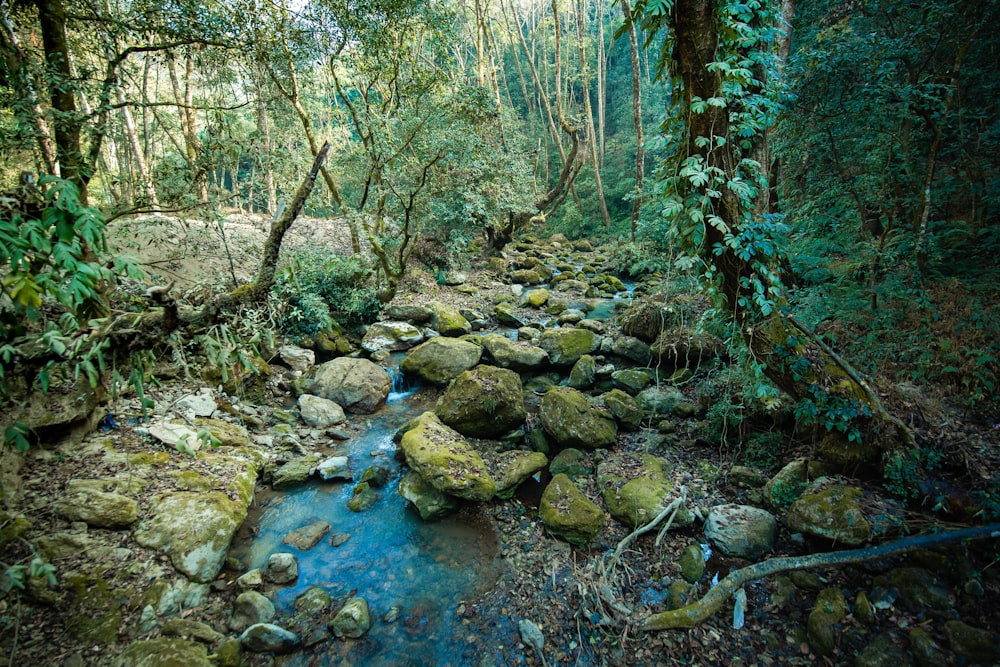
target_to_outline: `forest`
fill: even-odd
[[[943,0],[385,0],[0,0],[0,652],[10,664],[145,665],[854,664],[994,664],[1000,657],[997,560],[1000,551],[1000,82],[1000,2]]]

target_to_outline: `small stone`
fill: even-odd
[[[296,557],[290,553],[277,553],[270,556],[263,576],[266,580],[276,584],[285,584],[295,581],[298,577],[298,563]]]
[[[705,569],[705,562],[703,550],[700,544],[691,544],[682,552],[679,564],[682,578],[686,581],[692,584],[700,580],[704,573]]]
[[[360,597],[354,597],[349,599],[330,622],[329,629],[337,638],[358,638],[367,633],[370,628],[371,623],[369,606],[366,600]]]
[[[333,547],[338,547],[342,545],[350,539],[351,535],[350,533],[345,533],[341,532],[339,533],[335,533],[331,535],[330,544]]]
[[[866,593],[859,590],[855,598],[853,614],[855,619],[865,625],[872,625],[875,621],[874,607],[869,600]]]
[[[818,654],[824,656],[832,656],[835,646],[835,627],[846,617],[846,603],[842,591],[838,588],[827,588],[820,591],[815,605],[809,616],[807,624],[807,632],[810,647]]]
[[[230,623],[230,628],[235,631],[241,631],[253,625],[260,623],[269,623],[275,616],[276,611],[273,603],[266,597],[257,591],[246,591],[238,596],[234,602],[233,613]]]
[[[383,615],[382,620],[384,623],[389,624],[396,622],[400,616],[400,607],[395,605],[390,607],[388,611]]]
[[[237,587],[243,591],[262,588],[263,584],[263,574],[262,570],[258,568],[254,568],[240,576],[236,581]]]
[[[179,399],[177,403],[178,407],[189,410],[197,417],[209,417],[214,413],[218,406],[210,393],[189,394]]]
[[[213,644],[221,639],[223,635],[204,623],[189,619],[177,618],[166,620],[161,629],[162,636],[174,636],[196,640],[206,644]]]
[[[283,345],[278,350],[278,354],[282,361],[292,369],[301,372],[305,372],[312,368],[315,363],[315,353],[311,350],[291,345]]]
[[[302,551],[308,551],[316,545],[331,528],[330,524],[324,521],[318,521],[302,527],[293,531],[284,537],[283,543],[287,545],[292,546]]]
[[[240,638],[240,643],[244,649],[254,652],[260,652],[289,653],[299,646],[300,642],[298,635],[276,625],[268,623],[260,623],[251,626],[244,631]]]
[[[371,487],[368,482],[361,482],[355,486],[352,496],[348,501],[347,505],[348,509],[354,512],[361,512],[370,507],[378,500],[379,496]]]
[[[313,615],[325,611],[330,604],[331,600],[330,594],[325,590],[317,586],[313,586],[295,598],[294,607],[297,613],[308,615]]]

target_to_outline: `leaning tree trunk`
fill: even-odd
[[[703,212],[704,239],[701,249],[703,259],[720,277],[720,289],[727,308],[742,333],[751,354],[761,366],[768,378],[780,389],[797,400],[810,399],[820,405],[849,405],[859,408],[852,424],[883,447],[904,442],[913,446],[913,436],[901,421],[888,414],[867,382],[828,347],[781,312],[780,303],[761,309],[760,298],[782,293],[780,266],[763,267],[746,249],[754,233],[751,207],[742,202],[736,187],[740,157],[736,151],[737,137],[730,136],[730,111],[744,100],[724,97],[722,73],[712,65],[720,59],[719,23],[726,18],[717,16],[715,0],[677,0],[672,21],[675,34],[675,65],[683,81],[688,143],[687,154],[700,160],[705,174],[715,174],[707,183],[691,180],[689,193],[702,201],[714,201],[710,210]],[[869,448],[868,455],[874,458],[879,448]],[[866,411],[875,419],[867,421]]]

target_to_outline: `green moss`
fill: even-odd
[[[155,467],[165,465],[170,462],[170,454],[167,452],[141,452],[127,455],[127,461],[129,465],[136,466],[146,466]]]
[[[4,512],[0,512],[0,551],[8,544],[19,538],[28,532],[32,526],[31,522],[21,516],[15,516]]]
[[[91,574],[76,574],[65,576],[62,583],[71,596],[71,609],[66,622],[66,630],[78,640],[96,643],[111,643],[115,641],[122,622],[122,608],[127,596],[123,591],[112,589],[102,577]]]

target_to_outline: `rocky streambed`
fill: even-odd
[[[744,468],[705,419],[718,395],[710,382],[728,363],[722,343],[697,327],[690,298],[656,296],[654,280],[633,290],[588,243],[554,239],[519,242],[501,259],[437,284],[418,273],[410,288],[359,341],[328,335],[279,349],[264,372],[227,387],[202,387],[179,378],[148,390],[154,419],[145,424],[136,398],[109,405],[115,418],[77,444],[33,451],[24,463],[21,511],[3,515],[3,544],[28,563],[32,552],[57,568],[51,580],[43,569],[24,578],[25,593],[0,599],[6,631],[1,645],[25,662],[66,665],[350,664],[487,665],[547,664],[816,664],[882,664],[887,660],[925,664],[987,664],[996,659],[996,575],[987,568],[996,551],[959,548],[841,570],[805,572],[749,584],[740,603],[743,627],[733,628],[732,609],[690,631],[633,635],[634,623],[646,615],[689,603],[730,570],[764,557],[865,544],[890,538],[920,524],[904,507],[836,465],[819,462],[810,442],[782,442],[769,451],[783,458]],[[609,569],[609,556],[623,538],[677,500],[670,530],[661,541],[651,534],[632,543],[617,567]],[[778,416],[771,426],[779,440],[788,437]]]

